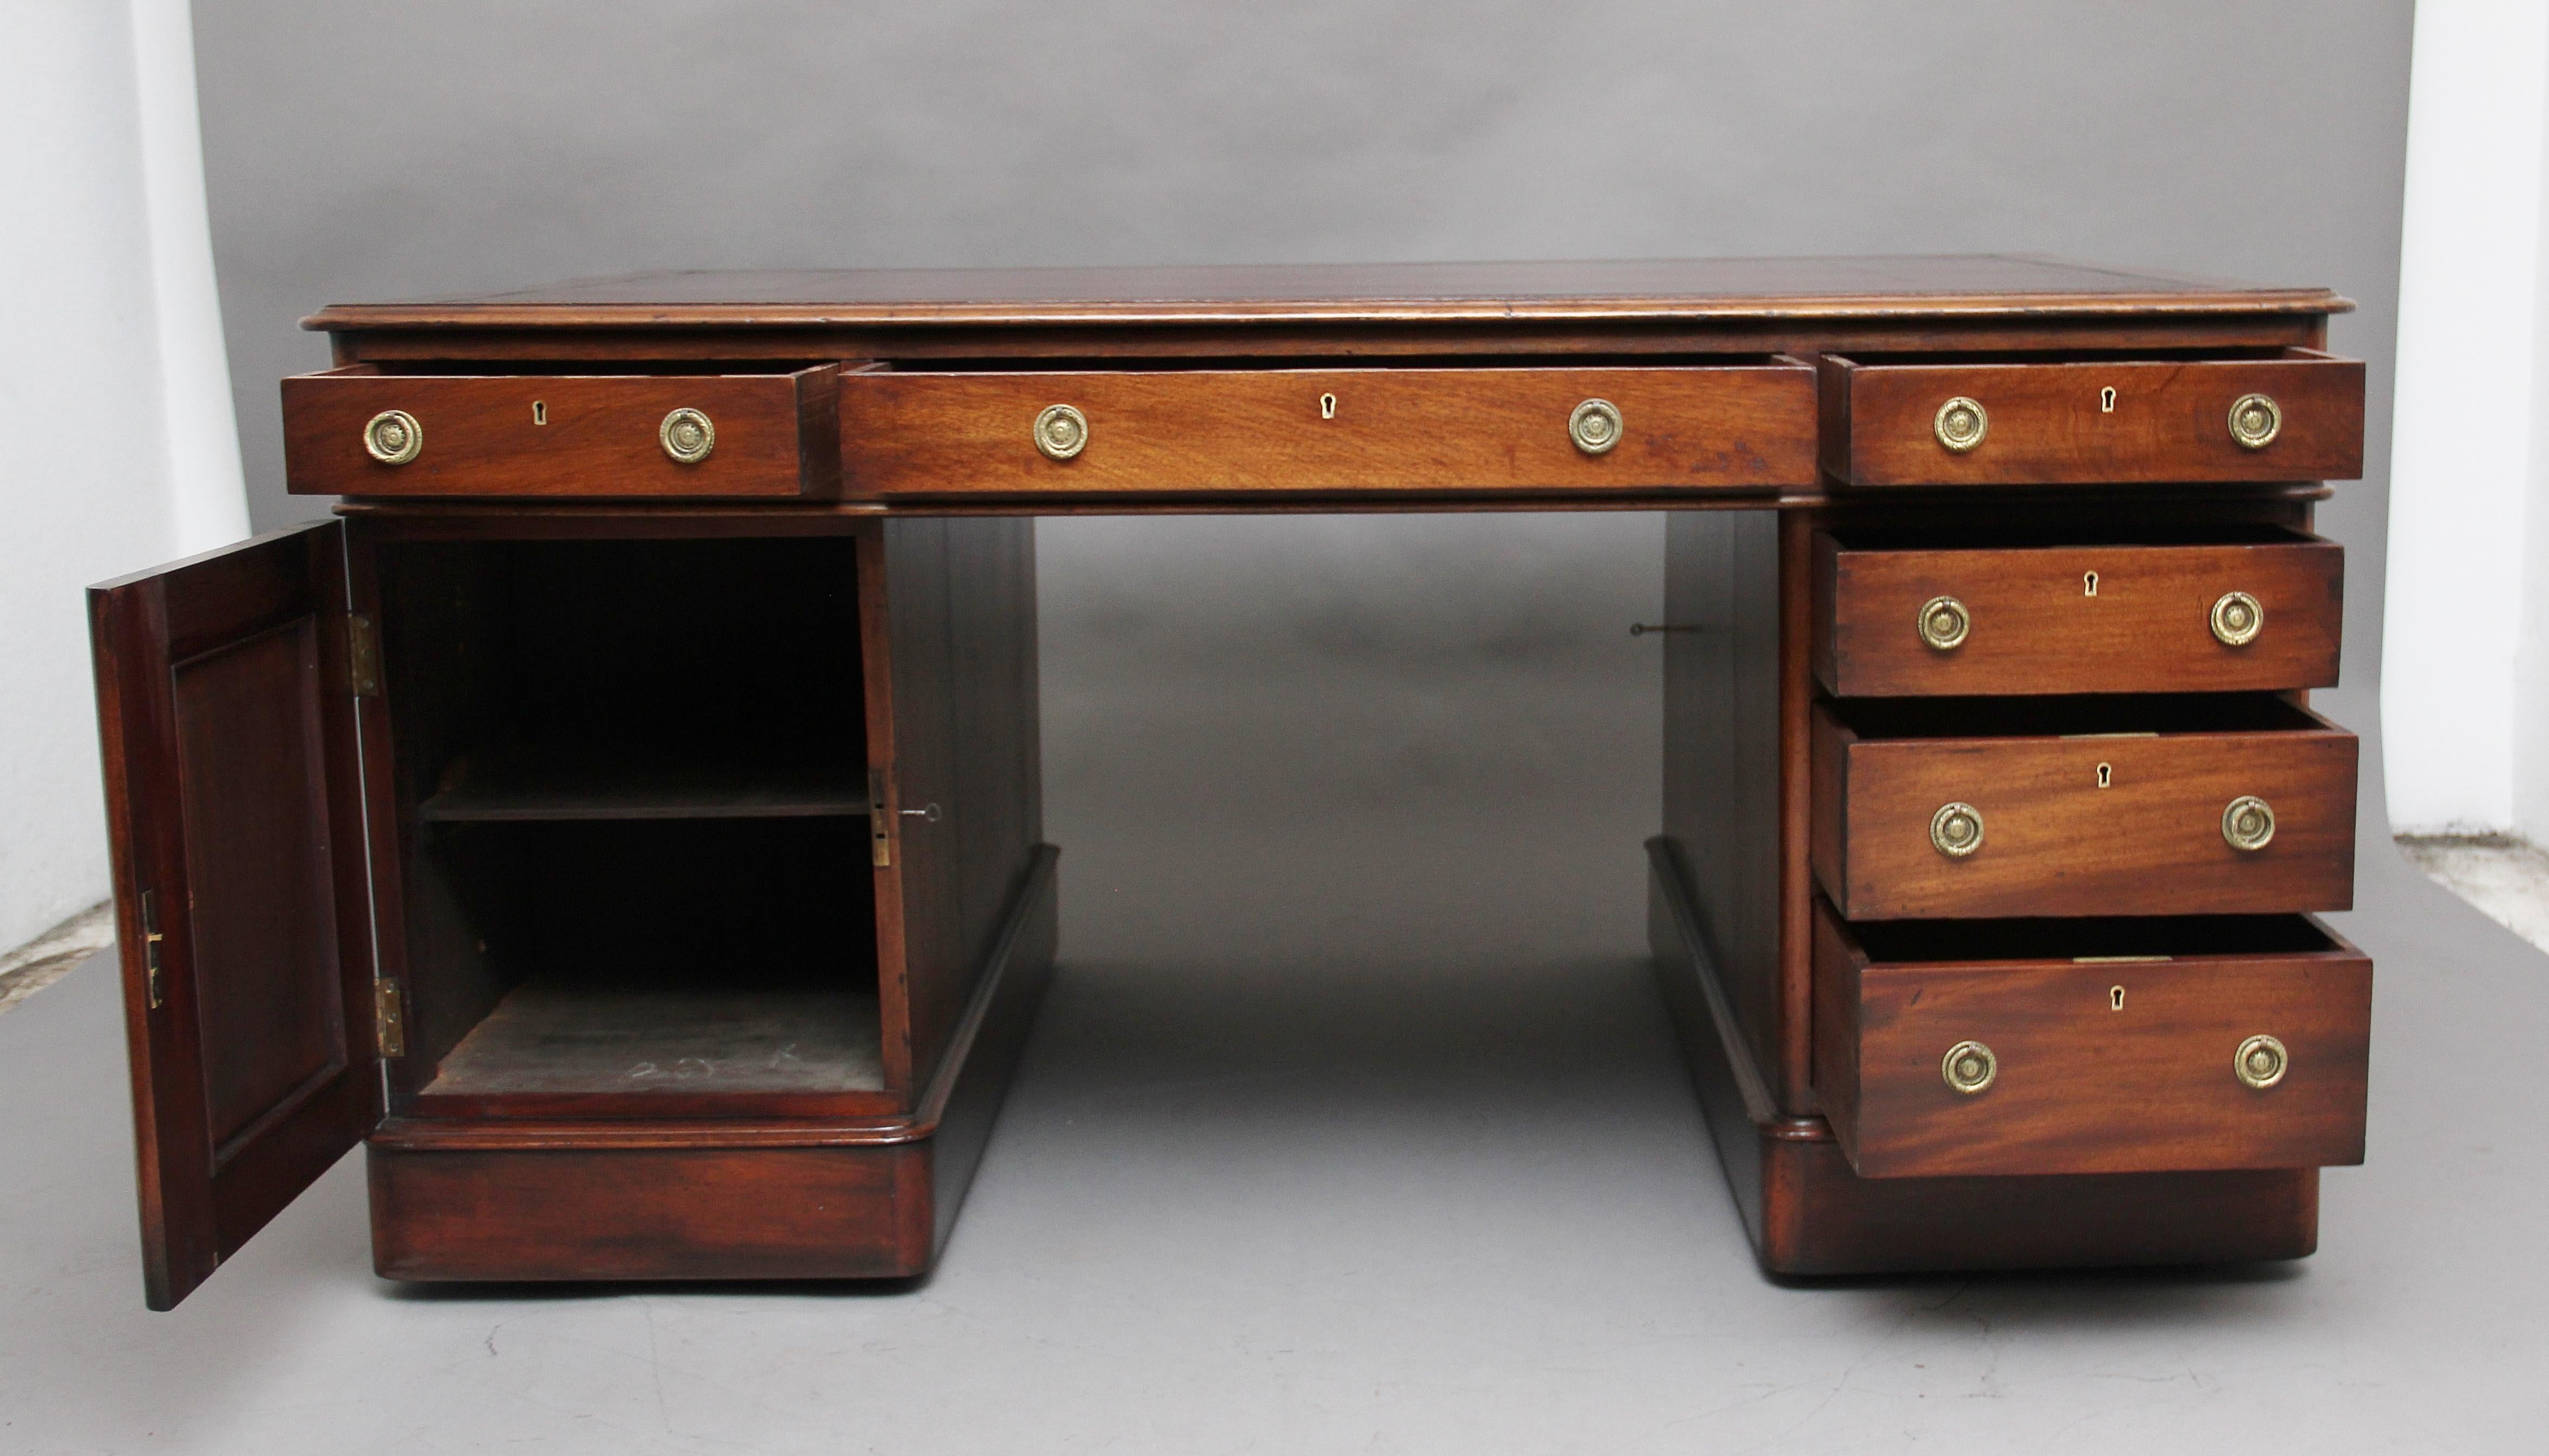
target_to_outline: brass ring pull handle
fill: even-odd
[[[2277,1085],[2284,1077],[2289,1065],[2289,1056],[2284,1044],[2270,1035],[2256,1035],[2248,1038],[2240,1044],[2234,1056],[2233,1070],[2239,1081],[2252,1089],[2265,1090]]]
[[[1075,458],[1086,448],[1090,434],[1086,418],[1078,409],[1066,404],[1047,406],[1036,417],[1032,429],[1032,437],[1037,450],[1048,458],[1060,462]]]
[[[1979,446],[1985,439],[1989,426],[1988,414],[1981,403],[1966,397],[1953,397],[1940,406],[1934,419],[1934,432],[1938,443],[1950,452],[1965,453]]]
[[[705,412],[691,408],[679,408],[669,412],[659,425],[659,443],[665,454],[676,463],[686,465],[697,464],[708,458],[715,446],[715,432],[712,422]]]
[[[1569,437],[1578,449],[1588,455],[1599,455],[1609,452],[1618,444],[1624,432],[1624,421],[1620,410],[1609,401],[1596,398],[1583,401],[1571,411],[1568,422]]]
[[[1929,647],[1940,651],[1953,650],[1965,640],[1970,628],[1970,615],[1964,604],[1955,596],[1941,595],[1930,599],[1922,606],[1918,621],[1920,637]]]
[[[368,420],[363,431],[363,444],[370,457],[384,465],[403,465],[416,459],[421,452],[423,436],[421,423],[410,413],[399,409],[378,412]]]
[[[1988,1046],[1978,1042],[1964,1041],[1956,1044],[1948,1049],[1941,1061],[1941,1077],[1949,1088],[1962,1095],[1976,1095],[1986,1090],[1997,1077],[1997,1057]]]
[[[2231,406],[2228,416],[2229,432],[2236,443],[2248,450],[2261,450],[2271,443],[2280,431],[2281,421],[2280,407],[2272,397],[2263,394],[2251,393],[2240,397]]]
[[[1984,822],[1979,810],[1966,802],[1950,802],[1940,806],[1934,816],[1930,829],[1931,842],[1938,852],[1950,858],[1966,858],[1978,851],[1984,841]]]
[[[2262,629],[2263,615],[2262,607],[2255,597],[2243,592],[2233,591],[2220,596],[2212,606],[2209,619],[2212,633],[2223,645],[2234,648],[2244,646],[2254,640]]]
[[[2254,795],[2242,795],[2230,801],[2223,812],[2221,826],[2223,839],[2235,849],[2245,852],[2255,852],[2264,849],[2273,839],[2276,827],[2273,811],[2266,801]]]

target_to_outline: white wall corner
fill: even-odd
[[[142,191],[148,229],[152,296],[158,344],[158,380],[163,394],[175,556],[191,555],[248,535],[248,513],[209,227],[189,0],[131,0]]]
[[[2513,680],[2514,707],[2511,737],[2511,829],[2534,843],[2549,843],[2549,223],[2544,223],[2534,255],[2535,293],[2530,320],[2534,372],[2527,415],[2533,422],[2531,449],[2524,476],[2525,513],[2522,523],[2523,598],[2518,624]],[[2544,118],[2543,157],[2533,185],[2549,215],[2549,118]],[[2532,64],[2549,89],[2549,41],[2533,54]]]
[[[39,283],[16,294],[0,343],[0,417],[44,424],[19,431],[1,475],[13,515],[0,540],[0,658],[11,678],[0,697],[0,951],[24,943],[108,894],[109,872],[83,587],[244,534],[246,519],[210,253],[185,0],[135,0],[131,3],[15,7],[10,42],[23,58],[0,93],[0,191],[17,204],[16,225],[0,229],[0,270]]]
[[[2535,695],[2517,689],[2517,665],[2549,667],[2549,635],[2526,651],[2524,624],[2534,603],[2525,583],[2531,531],[2549,529],[2528,506],[2546,467],[2536,418],[2549,378],[2542,199],[2549,106],[2549,0],[2511,0],[2498,5],[2419,5],[2415,16],[2407,144],[2382,699],[2386,773],[2394,829],[2401,833],[2493,832],[2514,827],[2517,722]],[[2549,712],[2549,675],[2536,673],[2538,707]]]

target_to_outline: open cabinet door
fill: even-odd
[[[292,529],[91,590],[90,601],[135,1111],[147,1304],[171,1309],[375,1126],[383,1110],[353,697],[372,654],[348,622],[343,530],[333,521]]]

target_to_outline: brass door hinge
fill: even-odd
[[[141,897],[141,911],[144,944],[146,1004],[150,1010],[160,1009],[164,1004],[161,963],[163,936],[159,930],[155,906],[155,891],[144,890]]]
[[[376,1045],[380,1055],[385,1058],[399,1058],[405,1056],[404,1015],[399,983],[395,977],[381,977],[374,981]]]
[[[378,636],[373,621],[362,613],[347,615],[345,636],[347,669],[350,690],[357,697],[378,696],[380,691]]]
[[[877,867],[889,867],[892,864],[892,840],[893,818],[887,807],[886,776],[882,770],[872,770],[870,774],[870,822],[873,865]]]

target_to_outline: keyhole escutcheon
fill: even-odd
[[[2110,991],[2110,1002],[2111,1010],[2120,1012],[2124,1009],[2125,997],[2125,988],[2121,985],[2113,985]]]
[[[2113,771],[2111,763],[2102,762],[2097,765],[2096,772],[2096,780],[2098,788],[2105,789],[2111,787]]]
[[[1319,396],[1320,415],[1322,419],[1331,419],[1335,417],[1338,405],[1337,397],[1331,393]]]
[[[2099,398],[2101,413],[2112,413],[2116,409],[2118,394],[2116,387],[2109,386],[2101,389]]]
[[[544,426],[546,422],[546,410],[544,401],[534,401],[532,405],[532,418],[535,426]]]
[[[2084,586],[2084,595],[2088,597],[2096,597],[2099,592],[2100,578],[2099,573],[2093,570],[2085,573],[2083,578]]]

